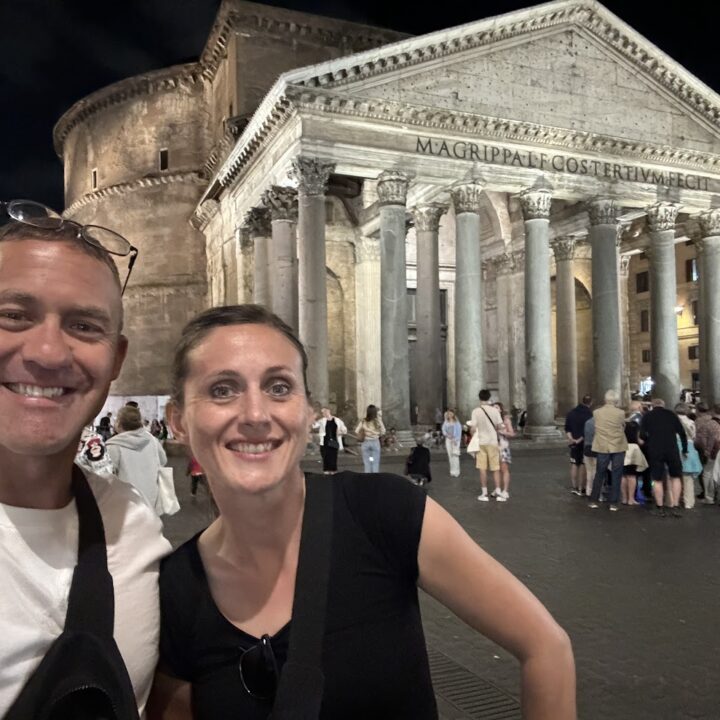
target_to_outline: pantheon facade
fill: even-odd
[[[351,418],[372,402],[382,407],[386,424],[401,429],[433,423],[438,409],[453,405],[466,420],[482,386],[491,388],[507,407],[527,408],[529,434],[540,437],[555,433],[555,420],[583,396],[615,389],[624,397],[649,386],[672,406],[683,388],[696,388],[709,403],[720,400],[720,97],[596,1],[562,0],[418,37],[246,2],[224,1],[199,61],[119,82],[76,103],[55,126],[55,145],[65,163],[67,216],[118,228],[141,250],[126,298],[131,357],[113,391],[121,395],[167,393],[169,359],[181,326],[191,315],[211,305],[253,301],[267,305],[297,329],[309,353],[312,397]]]

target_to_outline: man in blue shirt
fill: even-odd
[[[579,496],[583,494],[586,483],[586,478],[583,449],[584,443],[584,425],[592,416],[591,406],[592,400],[591,395],[585,395],[579,405],[574,408],[567,414],[564,428],[569,445],[571,492]]]

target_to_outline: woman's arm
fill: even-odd
[[[170,676],[157,670],[147,706],[147,720],[192,720],[191,699],[191,683]]]
[[[453,518],[432,499],[428,498],[423,523],[418,557],[420,573],[419,585],[473,628],[509,651],[520,661],[522,669],[522,712],[524,720],[575,720],[576,714],[574,658],[569,638],[535,596],[507,570],[479,547]]]
[[[510,438],[515,436],[515,432],[512,426],[511,419],[507,416],[503,416],[503,428],[500,433],[506,437],[506,438]]]

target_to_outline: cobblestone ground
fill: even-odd
[[[567,492],[567,463],[562,449],[515,449],[510,502],[478,504],[476,473],[468,456],[462,457],[462,477],[450,479],[444,454],[434,454],[430,495],[447,508],[481,546],[508,567],[541,599],[572,637],[578,669],[579,717],[585,720],[627,719],[632,720],[717,720],[720,716],[720,678],[717,671],[720,634],[720,573],[715,552],[720,545],[720,509],[698,506],[681,519],[652,517],[644,508],[623,508],[612,515],[604,508],[591,512],[585,501]],[[519,688],[519,671],[515,658],[469,629],[430,597],[422,600],[427,643],[482,678],[517,696]],[[209,514],[204,489],[195,502],[189,498],[189,485],[176,460],[178,493],[184,509],[166,522],[167,536],[176,545],[206,524]],[[383,470],[400,472],[404,453],[383,457]],[[359,469],[358,459],[344,454],[339,461],[342,469]],[[308,471],[318,470],[317,462],[309,457],[304,464]]]

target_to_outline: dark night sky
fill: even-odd
[[[198,58],[220,1],[215,0],[0,0],[0,199],[28,197],[62,208],[62,167],[53,150],[51,131],[56,119],[77,100],[100,87],[134,74]],[[666,11],[658,0],[606,0],[605,6],[711,87],[720,92],[720,75],[717,70],[717,29],[720,18],[720,3],[706,0],[689,0]],[[533,0],[488,0],[483,3],[470,0],[444,0],[423,5],[394,0],[286,0],[268,3],[385,27],[415,34],[422,34],[528,6]]]

